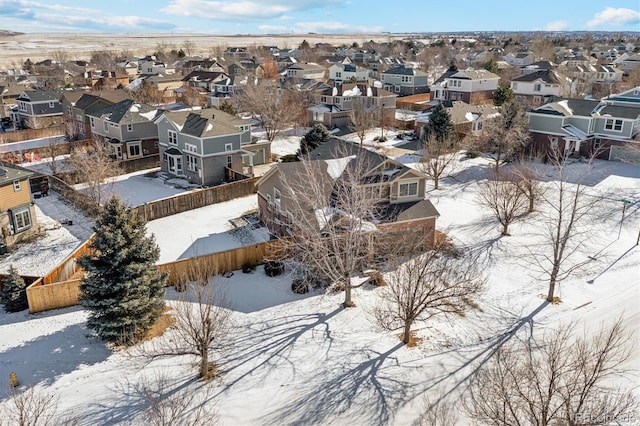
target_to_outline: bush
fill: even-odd
[[[387,285],[386,281],[383,276],[381,272],[375,272],[372,276],[370,281],[373,285],[378,287]]]
[[[264,266],[265,273],[267,276],[274,277],[280,275],[284,272],[285,268],[284,263],[283,263],[279,261],[268,261]]]
[[[284,162],[282,163],[289,162],[293,162],[298,161],[298,157],[297,154],[287,154],[280,157],[280,162]]]
[[[304,294],[308,293],[311,289],[311,286],[304,277],[300,277],[302,278],[297,278],[292,281],[291,288],[294,293],[299,294]]]

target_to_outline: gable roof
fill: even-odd
[[[416,69],[407,67],[403,65],[398,66],[383,72],[382,74],[393,75],[400,75],[421,76],[427,76],[426,72]]]
[[[366,164],[371,164],[371,169],[385,160],[385,157],[367,149],[361,147],[357,144],[353,143],[337,138],[333,138],[308,153],[309,159],[318,160],[327,160],[359,155],[364,157],[363,159]]]
[[[532,82],[537,80],[541,80],[546,83],[551,84],[560,84],[559,80],[555,72],[547,69],[543,69],[545,70],[540,70],[520,76],[511,80],[513,82]]]
[[[23,180],[28,178],[34,175],[34,173],[25,170],[12,167],[10,164],[0,161],[0,186],[3,186],[16,180]]]
[[[240,134],[242,131],[237,127],[243,125],[248,125],[245,121],[236,117],[214,108],[193,111],[186,111],[164,112],[162,116],[178,128],[180,133],[202,138],[214,137],[233,134]]]
[[[25,91],[16,99],[24,101],[35,102],[59,101],[60,97],[62,93],[60,91],[48,90],[40,90],[36,91]]]
[[[90,113],[91,116],[95,116],[114,123],[125,124],[139,123],[153,121],[160,112],[156,107],[142,103],[138,103],[130,99],[125,100],[101,109],[93,113]]]
[[[481,69],[469,69],[471,70],[458,71],[449,78],[464,79],[470,80],[493,79],[499,79],[500,77],[493,73],[487,70]]]
[[[594,110],[600,103],[600,101],[595,100],[555,98],[555,99],[533,110],[532,112],[551,115],[568,116],[591,116]]]

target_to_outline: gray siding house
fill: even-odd
[[[61,124],[63,112],[60,100],[61,92],[49,90],[51,91],[23,91],[16,100],[20,125],[24,128],[38,129],[48,127],[53,127]]]
[[[162,171],[174,176],[187,178],[190,182],[205,186],[216,185],[229,180],[231,171],[249,176],[253,174],[252,165],[262,164],[270,159],[270,144],[252,144],[250,123],[214,108],[191,111],[165,112],[155,120],[158,132]]]
[[[89,118],[90,128],[92,134],[108,142],[112,145],[114,155],[116,159],[132,159],[159,154],[157,129],[154,120],[161,112],[155,107],[127,99],[117,103],[87,114]]]
[[[381,81],[385,90],[396,94],[399,96],[405,96],[426,93],[428,93],[430,89],[427,81],[427,75],[425,72],[411,68],[408,68],[403,65],[386,71],[381,74]]]

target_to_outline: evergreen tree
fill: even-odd
[[[220,106],[220,110],[229,114],[235,116],[237,112],[235,108],[227,101],[224,101]]]
[[[428,139],[432,134],[437,142],[441,142],[444,140],[449,138],[454,135],[454,127],[449,112],[444,108],[442,104],[438,104],[429,116],[429,120],[424,127],[425,135]]]
[[[499,73],[499,70],[498,65],[494,59],[491,59],[485,63],[483,67],[483,68],[492,73],[497,74]]]
[[[80,287],[81,293],[80,301],[84,308],[88,310],[88,327],[92,329],[105,340],[119,344],[132,344],[141,339],[162,313],[165,305],[163,297],[167,275],[159,273],[155,264],[159,258],[160,251],[153,236],[146,236],[145,222],[137,214],[129,209],[118,199],[114,197],[107,201],[94,226],[95,235],[90,245],[91,253],[80,258],[78,263],[86,271],[86,275]]]
[[[5,311],[10,312],[18,312],[28,308],[28,303],[26,293],[26,288],[27,286],[24,280],[18,273],[12,264],[9,269],[9,275],[6,280],[1,293],[0,294],[0,301],[4,307]]]
[[[494,93],[493,98],[494,105],[499,106],[509,103],[513,102],[515,98],[515,95],[511,88],[507,85],[499,85],[499,86]]]
[[[299,157],[306,154],[331,139],[331,134],[326,128],[323,124],[316,124],[313,128],[302,137],[297,155]]]

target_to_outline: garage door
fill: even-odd
[[[611,146],[609,160],[619,161],[637,164],[640,164],[640,145],[632,147],[624,146]]]

